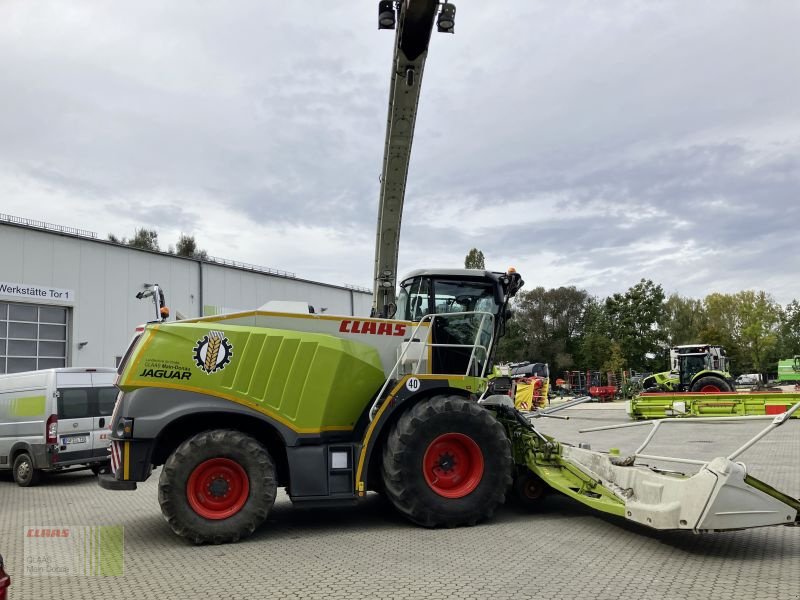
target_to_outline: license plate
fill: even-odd
[[[66,445],[72,444],[87,443],[87,436],[72,436],[70,437],[66,437],[62,438],[62,442]]]

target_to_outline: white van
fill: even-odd
[[[108,472],[110,458],[108,450],[108,427],[118,391],[114,385],[116,370],[109,368],[56,368],[46,370],[0,375],[0,470],[12,469],[14,479],[19,486],[32,486],[38,481],[41,471],[51,471],[78,466],[90,467],[95,473]]]

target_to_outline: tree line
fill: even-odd
[[[629,370],[658,372],[668,369],[666,350],[673,345],[704,343],[724,346],[732,361],[732,374],[777,372],[777,360],[800,354],[800,303],[795,299],[783,307],[764,291],[745,290],[733,294],[711,293],[701,300],[673,294],[666,297],[662,286],[643,279],[626,291],[600,299],[577,287],[537,288],[519,293],[513,304],[514,318],[508,323],[506,336],[499,343],[496,360],[501,362],[529,360],[549,363],[553,374],[560,374],[567,370],[592,370],[611,371]]]
[[[158,232],[152,229],[138,228],[131,238],[119,237],[112,233],[108,233],[108,241],[118,244],[151,251],[159,252],[163,252],[160,247],[158,239]],[[208,260],[208,255],[206,251],[198,248],[194,236],[184,234],[180,234],[179,238],[175,246],[169,245],[166,251],[166,253],[178,256],[203,260]]]

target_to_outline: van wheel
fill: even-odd
[[[27,453],[22,453],[15,458],[13,465],[13,476],[16,483],[22,487],[28,487],[36,485],[39,481],[41,473],[35,469],[31,456]]]
[[[264,446],[252,437],[236,430],[211,430],[196,435],[183,442],[167,460],[160,474],[158,496],[163,515],[175,533],[197,544],[210,542],[215,544],[235,542],[250,535],[266,518],[275,500],[277,492],[276,473],[273,460]]]

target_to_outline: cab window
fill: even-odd
[[[430,299],[430,279],[421,277],[405,281],[401,285],[397,301],[397,317],[404,320],[411,321],[418,321],[431,312]]]

